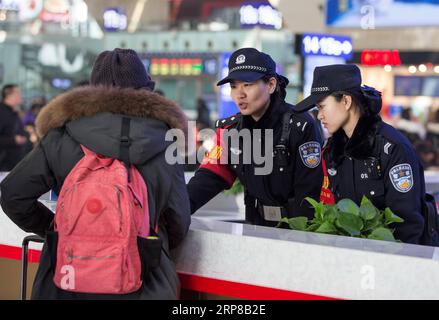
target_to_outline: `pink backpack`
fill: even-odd
[[[58,234],[57,257],[54,279],[55,286],[67,291],[87,293],[116,294],[127,294],[138,290],[142,284],[142,273],[141,258],[139,254],[137,237],[147,238],[150,232],[147,187],[140,173],[132,164],[129,168],[129,177],[127,168],[122,161],[98,155],[81,145],[85,155],[75,166],[64,181],[57,203],[55,219],[55,230]]]

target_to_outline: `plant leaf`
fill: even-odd
[[[317,201],[310,197],[306,197],[305,200],[309,202],[314,208],[315,210],[319,205],[319,203]]]
[[[368,239],[378,240],[391,241],[396,242],[396,241],[392,233],[388,228],[381,227],[376,229],[368,236]]]
[[[305,200],[307,200],[313,207],[315,211],[315,218],[319,219],[317,220],[323,221],[324,204],[320,202],[320,203],[310,197],[306,197]]]
[[[404,222],[404,220],[398,216],[393,213],[390,208],[387,207],[384,211],[385,221],[387,225],[391,223],[400,223]]]
[[[322,225],[315,230],[315,232],[320,233],[337,233],[337,230],[333,224],[327,221],[325,221]]]
[[[365,220],[372,220],[377,216],[379,215],[379,211],[367,197],[363,196],[360,207],[360,216]]]
[[[336,226],[342,229],[352,236],[359,236],[364,225],[362,220],[359,216],[346,212],[342,212],[336,221]]]
[[[240,193],[244,192],[244,188],[242,184],[239,179],[236,179],[231,188],[227,190],[224,191],[224,194],[229,196],[234,195],[240,194]]]
[[[281,219],[276,226],[276,228],[278,228],[284,223],[289,224],[289,219],[286,217],[285,217]]]
[[[366,220],[364,223],[364,227],[362,231],[365,233],[369,232],[379,227],[384,227],[384,224],[382,223],[382,219],[380,214],[378,214],[374,219],[370,220]]]
[[[291,229],[295,230],[304,231],[306,230],[308,221],[307,217],[296,217],[288,219],[288,223]]]
[[[339,216],[340,214],[337,208],[337,206],[333,205],[327,205],[327,209],[325,212],[324,217],[325,221],[329,222],[332,224],[334,224],[336,220]]]
[[[338,207],[340,211],[349,213],[354,215],[359,216],[360,210],[359,212],[359,207],[357,206],[355,202],[349,199],[341,199],[337,204]]]
[[[315,230],[317,230],[320,226],[320,224],[317,224],[316,223],[309,225],[306,229],[306,231],[315,232]]]

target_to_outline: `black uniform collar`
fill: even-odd
[[[242,115],[242,128],[247,128],[251,129],[253,128],[268,129],[272,129],[276,127],[279,123],[282,116],[288,109],[283,99],[276,99],[271,101],[269,107],[261,118],[257,122],[249,115]]]
[[[370,116],[364,116],[360,118],[358,123],[354,130],[352,137],[349,139],[341,128],[329,139],[327,149],[331,160],[337,163],[345,156],[352,157],[358,159],[365,159],[374,155],[374,147],[376,135],[379,128],[379,124],[381,123],[381,118],[377,115]]]

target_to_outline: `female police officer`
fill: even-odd
[[[317,105],[318,111],[318,118],[331,135],[325,148],[324,155],[331,189],[336,200],[348,198],[359,204],[363,195],[367,196],[377,208],[383,209],[387,206],[397,215],[404,219],[404,223],[396,224],[395,237],[403,242],[420,243],[424,227],[424,219],[422,214],[423,196],[425,192],[423,169],[409,141],[395,129],[382,121],[379,114],[381,107],[381,93],[370,87],[361,87],[361,76],[359,68],[354,65],[332,65],[319,67],[314,70],[314,77],[310,96],[295,106],[296,111],[305,111]]]
[[[308,113],[293,114],[292,106],[285,102],[287,79],[276,73],[276,65],[270,56],[253,48],[243,48],[234,52],[229,61],[229,75],[217,84],[231,83],[231,96],[241,112],[228,118],[217,121],[217,144],[213,151],[207,156],[188,184],[188,189],[193,213],[220,192],[232,185],[237,176],[245,188],[246,222],[273,227],[282,217],[303,216],[313,217],[313,211],[303,199],[308,196],[318,199],[323,178],[320,161],[321,153],[321,138],[315,122]],[[273,166],[268,166],[270,170],[263,170],[261,163],[257,161],[256,152],[258,148],[266,152],[261,154]],[[262,134],[256,138],[258,128]],[[228,135],[234,128],[235,135]],[[249,146],[253,147],[249,153]]]

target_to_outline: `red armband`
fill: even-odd
[[[325,204],[335,204],[335,199],[333,194],[329,187],[329,179],[326,166],[326,163],[324,159],[324,152],[325,150],[323,148],[322,155],[322,159],[321,159],[324,177],[323,184],[321,188],[320,201],[324,203]]]
[[[227,162],[228,158],[223,139],[223,129],[218,128],[216,138],[216,143],[212,150],[206,153],[204,158],[200,166],[202,168],[209,170],[223,178],[230,186],[232,186],[236,178],[235,172],[231,170]]]

